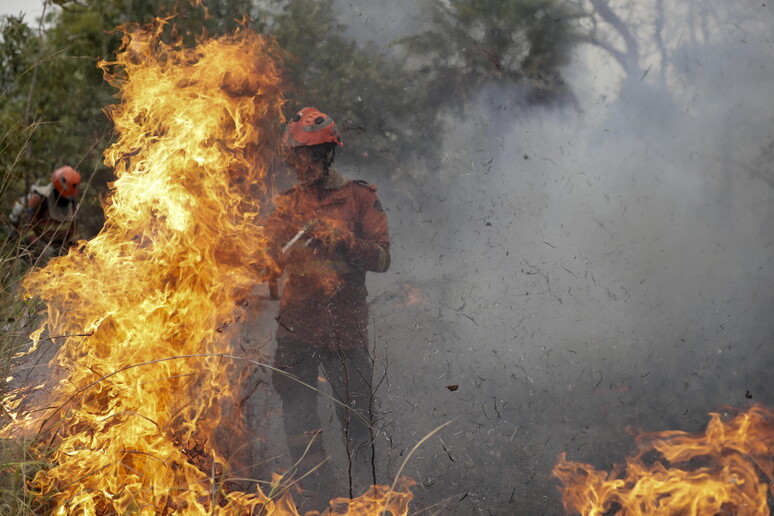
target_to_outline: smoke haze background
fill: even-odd
[[[368,277],[377,365],[386,375],[378,394],[384,414],[377,445],[379,481],[390,482],[416,442],[443,423],[453,422],[421,446],[403,471],[418,482],[413,510],[444,514],[563,515],[560,496],[550,472],[560,452],[607,470],[633,450],[634,440],[624,429],[702,431],[709,412],[761,403],[773,407],[774,257],[774,132],[772,7],[763,2],[616,0],[609,3],[639,43],[638,62],[628,71],[598,45],[578,45],[566,74],[577,103],[552,108],[532,106],[514,84],[493,81],[459,114],[446,116],[442,164],[430,174],[390,181],[385,170],[347,168],[347,154],[359,151],[347,145],[336,163],[345,175],[374,182],[388,214],[393,241],[391,270]],[[349,36],[393,53],[390,42],[423,29],[423,12],[414,1],[335,0],[334,7]],[[286,451],[277,398],[268,380],[256,392],[250,423],[258,438],[253,457],[273,457]],[[272,358],[273,304],[243,329],[244,342]],[[330,407],[322,407],[326,446],[341,466],[340,430]],[[623,49],[623,40],[611,26],[600,25],[612,45]],[[260,464],[260,478],[267,479],[285,458]],[[598,0],[582,2],[591,11]]]
[[[549,472],[560,452],[607,470],[633,449],[633,438],[624,431],[629,425],[651,431],[671,429],[698,432],[706,426],[707,412],[774,402],[771,390],[774,289],[772,210],[774,140],[771,90],[773,43],[770,33],[771,7],[753,3],[731,6],[719,1],[701,3],[700,13],[676,5],[664,29],[668,62],[663,73],[646,8],[625,12],[626,2],[616,4],[639,31],[642,69],[627,76],[608,54],[590,45],[578,47],[567,76],[579,103],[561,108],[528,107],[519,90],[494,84],[465,108],[465,116],[447,118],[442,168],[405,195],[405,185],[389,185],[376,170],[343,170],[346,174],[375,182],[388,213],[393,237],[393,266],[387,274],[369,276],[375,346],[387,376],[379,395],[386,415],[380,447],[382,472],[393,476],[411,447],[441,423],[455,421],[422,446],[403,472],[417,480],[415,511],[434,504],[441,514],[562,514],[561,499]],[[342,20],[360,41],[381,44],[417,27],[414,11],[367,2],[348,7],[341,3]]]

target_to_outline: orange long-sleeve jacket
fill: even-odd
[[[270,244],[270,252],[284,273],[284,282],[278,316],[277,338],[289,337],[316,347],[327,347],[331,349],[352,349],[367,346],[368,305],[365,280],[367,271],[385,272],[390,266],[390,240],[386,215],[375,192],[376,188],[364,182],[347,180],[332,169],[323,184],[312,188],[293,187],[280,195],[276,202],[276,210],[267,220],[266,231]],[[305,234],[283,253],[282,248],[311,220],[319,221],[320,225],[346,237],[329,245],[320,245]]]

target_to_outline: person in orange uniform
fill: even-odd
[[[52,173],[51,182],[44,186],[33,185],[29,193],[16,201],[9,217],[9,221],[19,236],[21,244],[33,250],[36,255],[48,257],[64,253],[77,239],[77,231],[76,208],[79,196],[80,175],[72,166],[63,166]]]
[[[282,399],[285,431],[291,456],[296,462],[305,456],[303,464],[310,469],[327,458],[319,432],[321,425],[317,409],[319,368],[339,401],[336,410],[342,429],[348,458],[345,470],[334,470],[328,463],[318,470],[320,477],[338,476],[339,485],[348,485],[351,497],[354,489],[364,489],[374,483],[372,413],[374,399],[373,362],[368,349],[368,314],[366,272],[386,272],[390,264],[390,240],[386,216],[374,187],[363,181],[345,179],[331,167],[337,147],[343,145],[334,121],[330,117],[308,106],[292,117],[285,128],[282,141],[286,161],[296,173],[297,185],[279,195],[274,213],[267,220],[266,231],[271,243],[270,252],[285,278],[277,320],[274,386]],[[344,493],[329,493],[338,497]]]

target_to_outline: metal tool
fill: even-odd
[[[285,255],[291,247],[300,239],[313,227],[315,223],[314,218],[305,223],[303,227],[282,247],[281,252]]]

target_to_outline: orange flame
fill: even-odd
[[[429,302],[428,297],[420,288],[412,286],[408,283],[403,283],[403,292],[406,298],[405,305],[408,306],[414,305],[425,304]]]
[[[566,461],[564,452],[552,472],[565,485],[560,488],[566,513],[587,516],[599,516],[612,513],[624,516],[653,515],[683,515],[701,516],[734,515],[769,516],[768,497],[774,495],[774,411],[757,405],[725,422],[719,414],[712,413],[707,429],[703,434],[694,436],[681,431],[667,431],[637,436],[638,454],[626,460],[625,474],[604,473],[589,465]]]
[[[386,486],[373,486],[359,498],[352,500],[344,498],[336,498],[330,502],[330,516],[354,516],[368,514],[383,516],[387,514],[404,515],[408,514],[409,502],[414,498],[409,489],[413,482],[407,479],[401,479],[397,492]]]
[[[267,172],[272,161],[283,99],[275,44],[246,28],[221,38],[201,41],[195,48],[186,48],[179,41],[166,42],[160,37],[165,20],[147,28],[125,28],[123,45],[115,63],[100,63],[109,82],[119,88],[120,103],[108,109],[119,138],[106,152],[105,161],[117,174],[110,200],[105,206],[106,222],[99,236],[26,278],[27,291],[47,303],[47,321],[33,336],[35,343],[44,335],[65,336],[52,364],[67,372],[54,391],[53,409],[38,423],[53,446],[47,454],[51,465],[37,474],[30,485],[45,512],[52,514],[251,514],[256,507],[264,514],[298,514],[288,495],[274,501],[259,489],[249,495],[227,488],[228,463],[215,446],[217,427],[225,417],[234,392],[230,370],[230,324],[243,313],[235,300],[256,282],[255,271],[273,265],[265,252],[260,200],[268,190]],[[389,496],[396,515],[408,513],[401,504],[412,495],[380,490],[381,501],[365,504],[358,514],[379,514]],[[31,427],[30,417],[17,419],[21,427]],[[237,418],[232,415],[224,424],[233,429]]]

